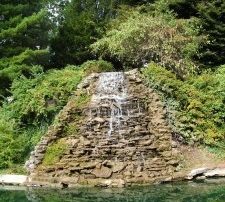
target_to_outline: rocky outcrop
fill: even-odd
[[[149,183],[155,183],[172,180],[176,167],[179,162],[179,153],[176,147],[176,143],[172,141],[172,132],[166,120],[166,112],[160,98],[152,89],[146,88],[138,71],[134,70],[126,73],[117,73],[116,79],[111,78],[110,74],[93,74],[82,82],[74,95],[58,116],[58,123],[50,129],[35,148],[25,166],[30,175],[28,184],[38,184],[44,186],[54,186],[71,187],[80,185],[121,187],[127,185]],[[42,162],[47,147],[53,143],[59,139],[67,144],[67,151],[63,154],[58,162],[53,165],[43,165]],[[77,103],[81,92],[85,91],[91,98],[90,102],[78,107],[75,103]]]
[[[200,179],[202,180],[207,178],[218,177],[225,177],[225,167],[221,167],[211,166],[209,167],[205,167],[194,169],[189,172],[185,178],[189,180],[198,179],[196,180]]]

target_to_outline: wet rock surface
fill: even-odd
[[[28,184],[38,184],[44,186],[63,186],[72,187],[80,185],[121,187],[126,185],[150,183],[156,183],[166,181],[170,181],[173,177],[175,171],[175,167],[179,164],[179,153],[174,142],[172,140],[172,132],[166,120],[166,112],[160,98],[153,90],[146,87],[142,81],[140,74],[136,69],[125,73],[118,72],[112,73],[93,74],[85,79],[79,86],[74,96],[63,109],[59,115],[59,122],[58,126],[52,126],[36,147],[30,158],[26,163],[25,167],[30,174]],[[46,148],[58,139],[63,140],[67,145],[67,150],[56,164],[45,167],[42,163]],[[87,92],[91,98],[90,102],[80,109],[74,108],[72,103],[76,101],[78,95],[81,90]],[[66,135],[65,128],[69,124],[76,127],[76,131]]]

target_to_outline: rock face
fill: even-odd
[[[75,94],[58,116],[59,124],[56,126],[52,126],[36,147],[29,160],[25,166],[30,175],[28,183],[46,186],[56,186],[71,187],[79,185],[106,186],[115,186],[120,187],[125,185],[134,184],[153,183],[171,180],[174,172],[174,168],[179,164],[179,154],[172,139],[172,134],[165,117],[166,113],[158,95],[152,89],[146,88],[137,69],[124,73],[119,72],[109,73],[93,74],[85,79],[79,86]],[[44,166],[42,162],[47,147],[59,139],[63,140],[67,145],[68,149],[54,165]],[[78,108],[73,105],[77,100],[81,91],[85,91],[92,99],[84,106]],[[68,135],[68,126],[77,130],[71,130]]]
[[[200,180],[213,177],[224,177],[225,175],[225,168],[223,167],[219,167],[213,166],[211,167],[204,167],[192,170],[192,171],[187,174],[186,179],[190,180],[195,179],[202,179]]]

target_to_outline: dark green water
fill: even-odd
[[[29,188],[13,187],[5,186],[0,187],[0,202],[68,202],[134,202],[225,202],[225,182],[220,182],[216,182],[204,183],[196,183],[190,182],[180,183],[166,184],[146,186],[140,186],[124,188],[88,188],[66,189],[57,189],[35,188]]]

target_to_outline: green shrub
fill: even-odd
[[[68,99],[71,95],[73,91],[80,82],[83,76],[82,70],[69,69],[68,68],[63,70],[51,70],[44,74],[43,72],[39,73],[35,73],[32,78],[26,78],[24,75],[14,81],[11,88],[11,92],[13,99],[14,99],[12,103],[4,103],[3,108],[11,119],[14,119],[23,126],[24,125],[38,125],[45,122],[50,123],[54,118],[55,114],[59,112],[66,103]]]
[[[20,128],[18,125],[17,121],[14,119],[9,119],[11,118],[6,116],[9,114],[5,114],[3,110],[0,107],[0,145],[1,149],[0,154],[0,168],[11,168],[18,163],[24,163],[26,157],[28,156],[30,152],[39,141],[42,136],[47,130],[47,124],[44,124],[40,126],[28,126],[25,128]]]
[[[71,135],[77,135],[79,131],[79,130],[78,126],[76,122],[71,122],[66,126],[65,131],[66,135],[70,136]]]
[[[113,65],[109,62],[102,60],[91,60],[89,61],[88,61],[82,64],[81,67],[84,71],[85,75],[90,75],[88,74],[94,73],[109,72],[114,71],[114,69]]]
[[[0,109],[0,144],[1,148],[0,157],[0,168],[7,168],[17,163],[22,163],[40,139],[46,132],[48,127],[53,121],[56,115],[63,107],[67,102],[68,99],[72,94],[83,77],[83,72],[80,68],[73,66],[69,66],[62,70],[51,70],[45,73],[44,73],[40,67],[36,67],[32,73],[32,77],[28,78],[24,76],[14,80],[11,89],[12,102],[5,101]]]
[[[0,168],[7,168],[15,164],[23,162],[23,158],[24,158],[27,146],[27,137],[23,136],[24,135],[19,136],[10,134],[1,134],[0,139],[0,145],[1,149],[0,154]]]
[[[158,90],[163,93],[166,102],[169,99],[173,99],[173,100],[178,102],[179,104],[179,108],[183,108],[187,106],[188,101],[187,90],[188,89],[185,83],[178,79],[177,79],[175,74],[158,65],[154,63],[149,63],[147,68],[143,68],[142,70],[143,74],[147,80],[149,86],[150,86]]]
[[[150,63],[148,67],[142,70],[144,76],[150,86],[158,90],[162,95],[169,110],[173,110],[169,114],[170,123],[172,123],[172,127],[176,134],[180,134],[179,138],[186,142],[193,143],[213,145],[217,145],[217,143],[225,138],[225,128],[224,124],[225,118],[225,79],[225,67],[223,66],[218,69],[216,73],[209,72],[205,72],[198,76],[192,76],[184,81],[178,80],[173,73],[153,63]]]

